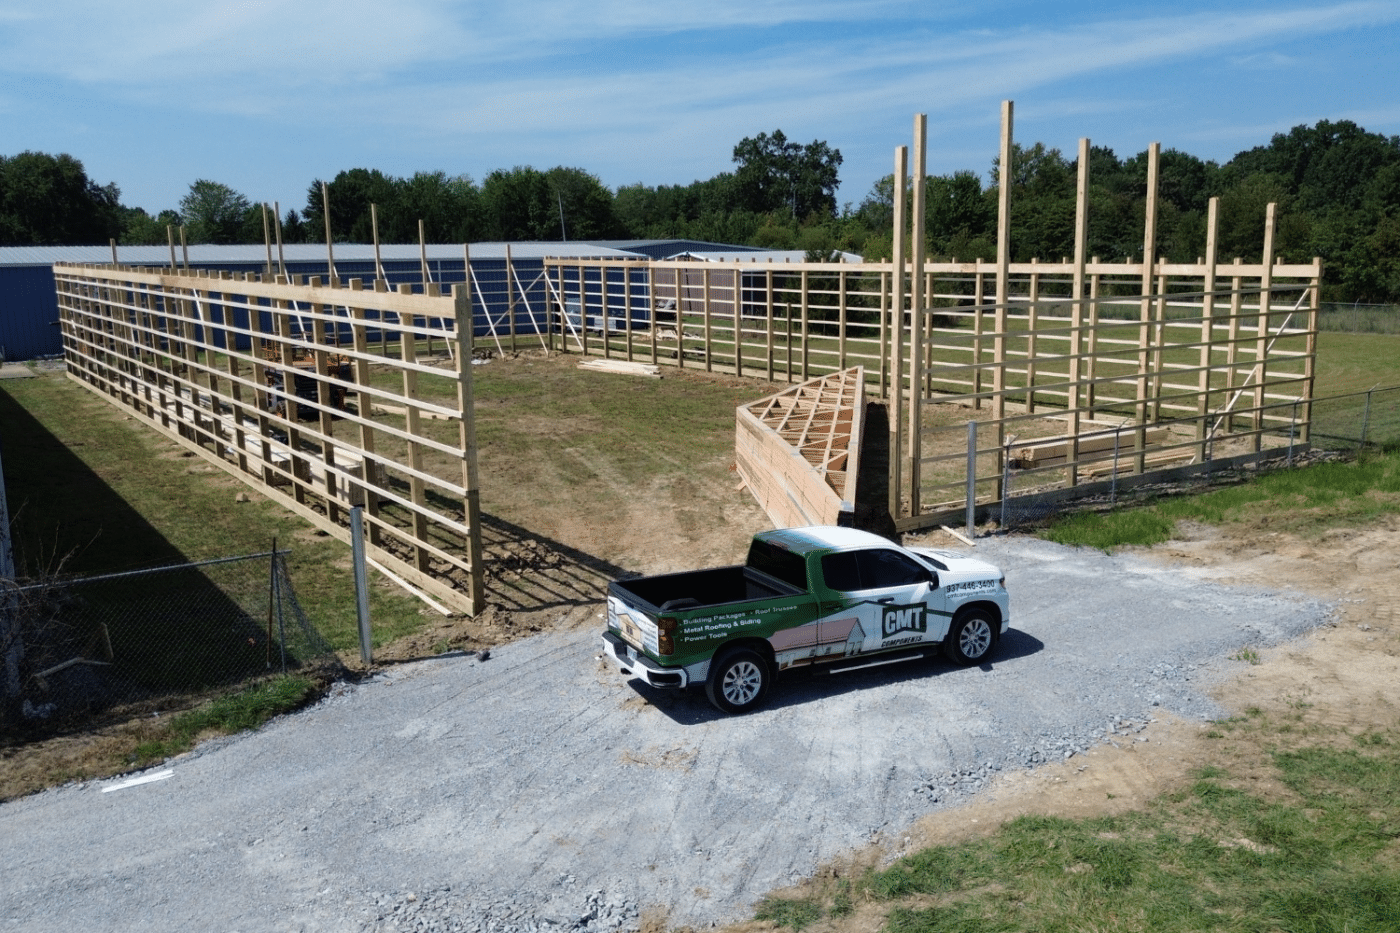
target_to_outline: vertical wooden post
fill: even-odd
[[[370,422],[373,416],[371,394],[362,390],[357,393],[356,412],[360,420],[358,425],[359,445],[362,452],[361,474],[364,511],[369,516],[368,527],[370,545],[376,547],[380,546],[382,541],[379,520],[379,497],[375,491],[381,470],[378,461],[374,459],[375,447],[375,431]],[[352,346],[356,355],[354,361],[355,385],[368,388],[371,378],[370,365],[365,356],[368,344],[367,327],[367,313],[362,301],[357,300],[351,307],[351,326]],[[361,288],[361,279],[351,279],[350,288],[357,293]],[[376,277],[374,281],[376,291],[381,291],[384,285],[383,279]],[[469,367],[471,352],[467,343],[465,353]],[[459,348],[462,333],[459,322]],[[459,366],[463,354],[459,352]]]
[[[1156,255],[1157,202],[1159,182],[1160,142],[1151,142],[1148,148],[1147,181],[1142,262],[1138,362],[1139,366],[1136,415],[1138,426],[1135,437],[1134,473],[1142,473],[1145,468],[1144,431],[1149,419],[1155,420],[1155,406],[1149,406],[1149,375],[1151,359],[1149,352],[1152,339],[1152,302],[1151,295],[1154,278],[1153,260]]]
[[[1261,449],[1264,414],[1263,408],[1266,398],[1268,340],[1270,328],[1271,293],[1274,239],[1276,228],[1276,204],[1268,203],[1266,210],[1258,315],[1258,330],[1256,340],[1256,358],[1257,376],[1254,396],[1255,420],[1255,429],[1253,437],[1253,446],[1256,453]]]
[[[677,362],[678,368],[685,368],[684,341],[685,337],[684,322],[685,295],[687,291],[688,271],[685,267],[678,265],[675,270],[676,292],[676,320]]]
[[[708,263],[701,269],[702,284],[703,342],[706,372],[712,372],[712,361],[713,355],[712,346],[711,305],[710,276],[710,269]]]
[[[743,376],[743,294],[742,287],[743,275],[737,258],[734,264],[733,273],[734,323],[734,354],[735,376]]]
[[[603,355],[605,359],[611,358],[611,335],[609,299],[609,279],[608,274],[611,263],[606,260],[599,260],[596,265],[599,272],[600,288],[600,316],[603,351]]]
[[[925,218],[927,114],[916,114],[914,118],[914,150],[912,216],[909,248],[912,267],[910,274],[910,335],[908,476],[909,486],[909,514],[916,517],[921,512],[922,409],[924,390],[924,362],[926,351],[922,329],[926,305],[924,272],[926,263]]]
[[[464,286],[456,286],[453,291],[457,339],[457,403],[459,411],[459,445],[461,452],[461,477],[464,490],[464,522],[468,530],[465,541],[469,571],[469,600],[471,612],[477,614],[485,610],[484,576],[477,462],[477,447],[474,418],[474,403],[470,344],[462,338],[464,334],[470,334],[474,317],[470,285],[468,281]]]
[[[375,264],[375,279],[385,279],[382,261],[377,216],[377,205],[371,202],[370,206],[371,214],[371,222]],[[375,527],[371,522],[371,528]]]
[[[472,295],[475,284],[471,269],[470,245],[463,242],[464,282],[467,292],[466,297],[468,316],[466,320],[466,331],[458,333],[459,343],[459,350],[464,346],[469,358],[473,357],[475,335],[474,331],[475,325],[474,301]],[[552,350],[553,346],[552,337],[552,324],[546,314],[546,330],[548,338],[547,350]]]
[[[623,274],[624,334],[627,361],[632,362],[634,353],[633,346],[632,308],[631,293],[631,279],[632,263],[624,262],[621,267]]]
[[[811,378],[810,371],[810,325],[809,302],[809,273],[805,267],[800,273],[801,291],[800,300],[801,322],[800,345],[800,362],[801,380],[805,382]]]
[[[974,289],[972,362],[973,362],[971,389],[974,394],[973,405],[974,410],[981,409],[983,402],[982,396],[983,386],[983,362],[985,351],[983,336],[985,329],[985,276],[982,259],[978,256],[974,265]]]
[[[998,449],[1003,449],[1005,411],[1007,314],[1009,305],[1010,203],[1012,180],[1014,176],[1013,155],[1013,103],[1008,100],[1002,103],[1002,121],[998,176],[998,214],[995,329],[993,340],[994,369],[993,374],[993,419],[998,426],[996,441]]]
[[[1305,401],[1303,408],[1303,421],[1299,438],[1302,443],[1310,443],[1312,401],[1314,393],[1321,277],[1322,273],[1322,261],[1320,257],[1315,257],[1313,263],[1313,272],[1309,282],[1309,293],[1306,342],[1304,361],[1304,377],[1303,390]]]
[[[770,257],[768,267],[765,272],[766,282],[765,292],[766,296],[766,379],[771,383],[774,379],[775,342],[773,276]]]
[[[891,317],[891,390],[889,412],[891,420],[889,497],[891,516],[897,519],[904,516],[903,498],[904,414],[903,341],[905,297],[906,249],[906,198],[908,147],[900,146],[895,149],[893,204],[893,249]]]
[[[330,410],[331,396],[329,354],[326,348],[325,324],[319,319],[328,309],[327,305],[312,303],[310,309],[312,328],[311,334],[313,367],[312,371],[316,392],[317,410],[324,477],[324,493],[327,516],[332,522],[339,522],[340,512],[337,494],[339,490],[340,482],[334,471],[336,465],[335,446],[332,442],[334,431],[334,420]]]
[[[658,326],[657,309],[656,276],[649,273],[648,282],[648,304],[650,348],[651,364],[655,366],[658,362],[658,339],[657,330]]]
[[[430,553],[419,543],[427,540],[427,518],[420,509],[426,508],[425,481],[417,474],[423,471],[422,447],[417,441],[407,441],[406,464],[414,473],[409,475],[410,499],[415,507],[412,511],[414,565],[420,572],[430,571]],[[418,373],[406,366],[402,371],[402,389],[405,400],[405,431],[414,438],[421,437],[420,412],[416,404],[418,397]],[[408,364],[416,363],[416,337],[407,330],[401,330],[401,359]],[[410,295],[413,287],[406,282],[398,286],[399,295]],[[409,327],[413,326],[413,316],[409,315]]]
[[[276,234],[276,238],[278,257],[278,274],[286,275],[286,267],[282,234],[282,230],[280,212],[280,202],[274,202],[274,226]]]
[[[1243,280],[1238,270],[1242,262],[1242,257],[1233,257],[1233,274],[1231,278],[1231,289],[1225,381],[1225,388],[1228,400],[1233,397],[1232,393],[1236,387],[1236,368],[1238,360],[1240,323],[1242,307],[1242,294]],[[1227,414],[1226,433],[1232,433],[1234,420],[1233,414]]]
[[[786,382],[790,385],[793,381],[793,346],[792,335],[793,331],[792,314],[792,304],[789,300],[785,305],[785,336],[786,358]]]
[[[507,292],[508,327],[511,352],[517,352],[516,330],[515,285],[511,247],[508,242],[505,246],[505,268]],[[580,267],[580,303],[581,313],[580,328],[583,338],[583,353],[587,357],[587,313],[583,271]]]
[[[1085,386],[1083,402],[1088,418],[1092,420],[1095,414],[1097,389],[1096,382],[1096,368],[1098,347],[1099,305],[1101,274],[1094,272],[1089,275],[1089,287],[1087,307],[1088,313],[1088,330],[1085,349],[1086,357],[1083,369]],[[1091,258],[1091,265],[1097,266],[1101,260],[1097,255]]]
[[[425,295],[427,286],[431,279],[430,272],[426,252],[426,244],[425,225],[423,220],[419,217],[418,222],[418,234],[420,250],[420,273]]]
[[[1154,423],[1160,419],[1165,376],[1164,369],[1164,352],[1167,336],[1167,295],[1168,277],[1165,272],[1166,258],[1162,256],[1157,259],[1156,291],[1153,312],[1152,362],[1151,367],[1153,384],[1150,402],[1150,420]]]
[[[1039,293],[1040,282],[1039,261],[1038,257],[1032,257],[1029,279],[1027,311],[1027,346],[1025,370],[1025,401],[1027,413],[1034,413],[1034,389],[1037,372],[1036,359],[1039,347],[1038,343]]]
[[[880,358],[879,377],[879,391],[882,398],[887,400],[891,397],[889,382],[889,347],[891,311],[889,281],[882,270],[878,275],[880,292],[879,303],[879,354]]]
[[[1081,428],[1081,408],[1083,399],[1081,363],[1087,245],[1090,142],[1089,138],[1081,138],[1079,142],[1076,202],[1075,250],[1071,292],[1071,326],[1068,368],[1068,395],[1066,407],[1069,415],[1069,458],[1068,481],[1071,486],[1078,484],[1079,437]]]
[[[335,267],[333,251],[328,189],[327,183],[322,182],[323,211],[325,235],[328,258],[328,276],[331,286],[338,286],[338,276]]]
[[[268,215],[268,206],[266,202],[262,202],[261,207],[266,258],[265,270],[266,274],[271,274],[273,270],[271,230]]]
[[[1197,462],[1204,463],[1210,451],[1209,446],[1211,427],[1209,423],[1214,327],[1214,312],[1219,225],[1219,197],[1211,197],[1208,203],[1208,210],[1200,335],[1197,411]]]
[[[847,367],[847,273],[843,268],[838,274],[838,369],[844,371]]]

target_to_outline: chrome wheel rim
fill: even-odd
[[[973,619],[963,626],[959,638],[959,646],[964,656],[973,659],[980,657],[990,648],[992,634],[989,624],[981,617]]]
[[[753,701],[758,695],[762,682],[762,673],[757,665],[751,661],[745,660],[733,665],[725,672],[722,683],[722,694],[727,701],[737,706],[743,706]]]

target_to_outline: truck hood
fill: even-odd
[[[925,547],[909,547],[908,550],[922,557],[927,558],[947,567],[946,576],[956,580],[992,578],[1000,578],[1002,574],[998,567],[981,560],[951,555]]]

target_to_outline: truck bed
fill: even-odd
[[[638,601],[654,612],[667,611],[667,607],[674,609],[690,609],[800,594],[803,590],[743,565],[646,577],[610,583],[610,587],[631,601]]]

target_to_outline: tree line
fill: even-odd
[[[611,191],[584,168],[519,166],[490,172],[480,181],[435,170],[400,179],[366,167],[344,170],[328,181],[331,235],[338,242],[370,242],[373,204],[382,243],[417,242],[420,220],[429,242],[684,238],[778,249],[801,249],[818,258],[842,249],[876,259],[892,255],[893,176],[881,178],[858,204],[836,204],[842,153],[825,142],[797,143],[778,130],[743,139],[732,149],[733,169],[686,185],[626,185]],[[1400,302],[1400,137],[1371,133],[1348,120],[1296,127],[1221,164],[1170,148],[1160,155],[1157,253],[1174,262],[1189,262],[1204,254],[1208,199],[1220,197],[1220,257],[1257,259],[1262,253],[1264,205],[1278,203],[1275,255],[1288,263],[1324,259],[1324,301]],[[72,156],[26,152],[0,159],[0,245],[165,243],[167,225],[184,225],[190,243],[262,243],[264,207],[217,181],[197,179],[177,207],[153,215],[122,204],[116,184],[97,185]],[[1011,168],[1013,260],[1056,259],[1073,253],[1077,160],[1039,143],[1014,148]],[[926,178],[926,248],[934,259],[994,257],[1000,166],[994,161],[986,177],[970,169]],[[1147,151],[1123,158],[1104,146],[1090,149],[1089,252],[1109,262],[1140,256],[1147,181]],[[308,185],[306,203],[279,218],[285,242],[321,242],[326,228],[320,178]]]

